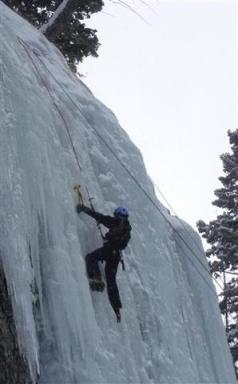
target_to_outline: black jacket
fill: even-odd
[[[102,214],[91,209],[85,206],[84,206],[77,209],[84,212],[96,220],[100,224],[102,224],[109,229],[105,236],[105,242],[111,245],[115,249],[121,250],[126,247],[130,239],[131,226],[129,222],[128,218],[116,217]]]

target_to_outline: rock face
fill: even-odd
[[[0,384],[30,384],[29,373],[27,366],[19,350],[16,331],[14,320],[13,312],[9,295],[7,287],[6,280],[3,269],[0,267]]]

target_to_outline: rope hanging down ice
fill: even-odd
[[[44,79],[40,72],[29,51],[31,48],[24,42],[20,39],[18,39],[20,43],[23,47],[25,51],[30,59],[43,85],[47,91],[51,99],[53,104],[59,115],[62,120],[67,132],[72,149],[79,171],[83,171],[79,161],[77,154],[76,149],[73,142],[69,127],[60,109],[55,101],[53,96],[47,83]],[[80,187],[80,185],[76,185],[74,188],[77,194],[79,202],[79,204],[83,204],[83,199]],[[95,211],[92,201],[93,198],[90,196],[89,189],[85,185],[85,189],[87,193],[89,202],[92,209]],[[97,226],[101,237],[103,241],[105,239],[104,238],[100,224],[97,221]]]

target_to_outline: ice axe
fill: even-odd
[[[88,200],[91,208],[93,212],[94,211],[95,213],[95,208],[92,201],[95,198],[91,196],[90,195],[89,191],[87,187],[87,185],[85,188],[88,196]],[[101,227],[99,222],[97,222],[97,226],[100,233],[101,237],[103,241],[105,240]]]
[[[73,188],[77,195],[78,199],[78,203],[80,206],[83,205],[83,199],[82,194],[80,189],[80,185],[75,185],[77,186],[73,186],[75,187]]]

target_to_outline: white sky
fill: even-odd
[[[85,75],[84,81],[99,99],[112,109],[122,126],[128,133],[133,141],[141,150],[149,174],[164,194],[178,215],[195,227],[196,221],[201,218],[207,221],[216,217],[218,210],[210,204],[214,197],[213,191],[220,186],[218,179],[222,174],[222,165],[219,155],[229,150],[227,129],[236,130],[235,98],[235,0],[207,1],[203,0],[171,1],[144,0],[154,9],[147,7],[139,0],[128,2],[146,19],[147,23],[128,10],[107,0],[103,11],[89,19],[87,25],[98,30],[98,36],[102,45],[99,50],[99,58],[87,58],[78,70]]]

